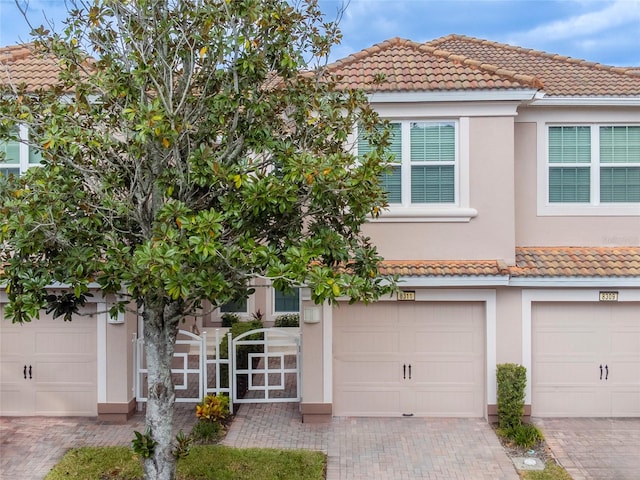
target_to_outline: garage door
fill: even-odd
[[[534,303],[532,307],[532,414],[536,416],[594,416],[598,417],[621,416],[640,416],[640,303]]]
[[[334,345],[334,414],[341,416],[432,416],[483,417],[485,408],[484,393],[484,346],[485,344],[483,303],[380,302],[369,306],[341,304],[333,313]]]
[[[97,412],[96,316],[75,316],[72,322],[64,322],[61,318],[54,320],[43,313],[41,318],[24,325],[12,324],[2,316],[0,322],[0,409],[1,415],[43,415],[56,416],[60,415],[95,416]],[[95,306],[90,306],[85,312],[95,311]]]

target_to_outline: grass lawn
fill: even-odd
[[[216,445],[192,446],[187,458],[178,461],[177,476],[178,480],[301,480],[324,480],[326,459],[324,453],[296,450],[256,449],[240,449]],[[83,447],[70,450],[47,476],[44,480],[77,479],[124,480],[138,480],[142,478],[142,467],[129,447]]]
[[[561,467],[551,462],[548,462],[545,467],[544,471],[524,471],[520,472],[520,475],[523,480],[572,480],[570,475]]]

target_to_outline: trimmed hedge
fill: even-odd
[[[524,412],[524,406],[526,382],[526,367],[516,364],[506,363],[497,365],[497,410],[500,429],[507,429],[521,425]]]

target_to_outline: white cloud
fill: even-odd
[[[636,26],[638,35],[640,36],[640,0],[618,0],[611,2],[607,2],[604,8],[574,16],[566,19],[558,20],[539,26],[525,32],[512,34],[514,43],[527,45],[533,43],[537,43],[541,40],[548,42],[571,39],[579,37],[591,37],[596,34],[625,26]],[[590,7],[601,4],[603,2],[576,2],[585,7]]]

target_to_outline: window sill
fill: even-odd
[[[468,222],[478,214],[477,210],[470,208],[464,208],[452,206],[442,207],[403,207],[391,206],[387,210],[383,211],[379,217],[368,219],[372,223],[419,223],[423,222],[446,223],[464,223]]]
[[[640,216],[640,204],[602,204],[598,205],[576,204],[554,204],[552,205],[543,205],[538,207],[538,216]]]

